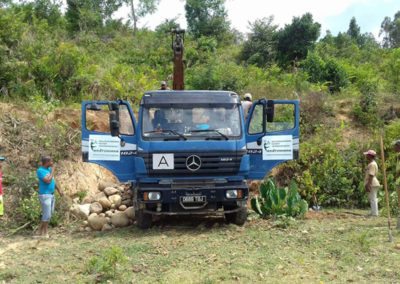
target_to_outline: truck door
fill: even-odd
[[[250,164],[249,179],[263,179],[270,170],[281,163],[289,160],[298,159],[299,155],[299,100],[269,100],[263,99],[255,102],[252,107],[246,123],[246,138],[247,150],[250,157]]]
[[[98,164],[111,171],[117,177],[120,182],[135,181],[135,159],[137,151],[137,143],[135,129],[135,119],[131,108],[128,102],[122,101],[109,102],[107,101],[84,101],[82,104],[82,120],[81,124],[82,134],[82,151],[83,161]]]

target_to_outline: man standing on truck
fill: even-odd
[[[398,140],[394,142],[394,149],[397,154],[396,171],[396,175],[395,184],[397,188],[398,202],[398,207],[400,211],[400,161],[399,157],[400,149],[400,140]],[[397,229],[400,230],[400,212],[399,210],[397,221]]]
[[[377,193],[380,187],[380,184],[377,178],[378,170],[378,166],[375,160],[376,154],[377,153],[373,150],[369,150],[366,152],[364,152],[365,157],[366,156],[368,163],[365,174],[365,189],[368,194],[371,209],[370,216],[377,216],[379,215],[378,206]]]
[[[43,156],[41,159],[41,165],[37,171],[37,175],[39,182],[39,198],[42,210],[42,215],[41,224],[38,231],[38,236],[40,237],[49,238],[48,231],[48,225],[55,208],[55,197],[54,195],[56,187],[61,197],[63,194],[56,185],[54,177],[54,167],[52,158],[48,156]]]
[[[169,90],[168,85],[167,87],[167,82],[166,81],[162,81],[161,83],[160,90]]]
[[[241,103],[243,109],[244,117],[246,120],[249,111],[252,105],[252,95],[250,93],[246,93],[244,96],[244,100]]]

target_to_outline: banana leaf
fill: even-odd
[[[258,199],[258,197],[256,197],[251,199],[251,206],[254,211],[258,214],[262,216],[263,214],[260,203]]]

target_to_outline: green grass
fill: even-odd
[[[340,283],[349,282],[394,283],[400,279],[400,251],[395,249],[395,243],[388,243],[386,222],[384,218],[364,218],[352,215],[333,213],[322,218],[297,221],[295,225],[285,229],[276,228],[270,221],[254,219],[243,227],[227,225],[222,221],[186,220],[179,222],[170,219],[158,222],[154,228],[144,231],[132,227],[105,233],[58,233],[54,231],[51,240],[38,242],[27,236],[0,239],[0,282],[13,283],[93,283],[99,280],[96,274],[87,272],[87,265],[91,258],[101,256],[112,247],[122,248],[128,262],[118,263],[118,277],[112,283],[207,283],[230,282],[309,283],[332,282]],[[394,231],[395,240],[400,241],[400,234]]]

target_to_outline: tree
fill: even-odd
[[[104,23],[108,20],[110,20],[113,14],[122,4],[122,0],[67,0],[67,10],[65,16],[68,22],[68,28],[70,32],[93,30],[96,30],[102,27]]]
[[[384,34],[383,42],[383,46],[387,48],[393,48],[400,47],[400,11],[398,11],[395,15],[393,20],[392,21],[390,17],[385,17],[381,25],[381,29],[379,35]]]
[[[282,29],[278,32],[278,42],[277,46],[278,56],[278,60],[281,66],[286,66],[294,62],[296,62],[306,58],[308,50],[313,47],[320,34],[321,25],[313,20],[311,13],[307,13],[300,17],[294,17],[291,24],[288,24]]]
[[[349,27],[347,33],[351,38],[357,41],[360,37],[360,28],[357,23],[355,17],[352,17],[351,22],[350,20]]]
[[[134,31],[135,33],[138,29],[137,24],[138,26],[139,19],[149,14],[153,14],[157,9],[157,5],[159,4],[160,0],[136,0],[138,1],[132,0],[124,0],[130,7],[131,10],[130,17],[132,19],[134,27]]]
[[[159,33],[163,34],[171,32],[171,30],[176,29],[180,29],[180,26],[178,22],[177,23],[177,18],[172,18],[174,19],[167,19],[165,20],[155,28],[155,31]]]
[[[52,25],[56,24],[59,19],[60,21],[61,15],[61,13],[60,8],[62,4],[62,1],[40,0],[36,0],[33,4],[34,13],[37,18],[41,19],[45,19],[49,22],[48,23]]]
[[[264,67],[275,59],[276,53],[276,40],[277,30],[278,26],[273,24],[273,16],[269,16],[271,17],[261,19],[249,24],[251,31],[248,36],[248,40],[244,43],[243,48],[240,55],[241,59],[245,61],[250,64],[254,64],[260,67]]]
[[[221,41],[227,36],[230,29],[230,24],[227,18],[227,12],[224,5],[225,0],[187,0],[185,6],[186,15],[186,19],[188,24],[188,30],[195,38],[199,38],[203,36],[214,37]]]

